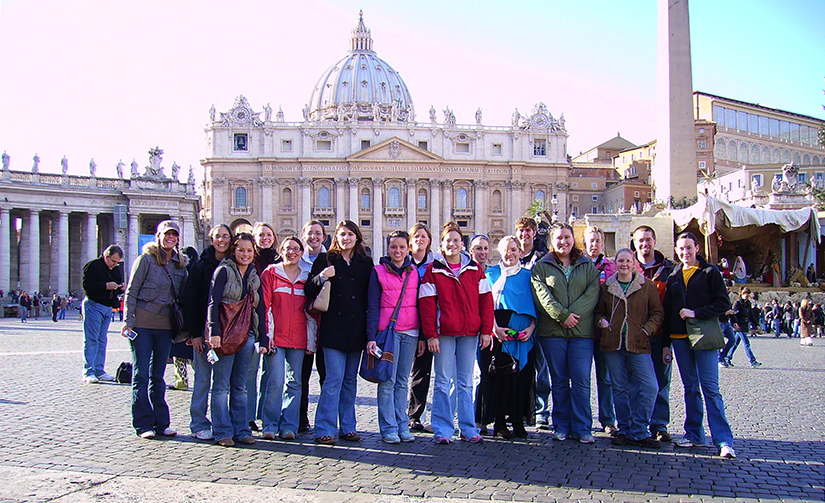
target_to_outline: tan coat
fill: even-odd
[[[806,308],[799,307],[800,325],[800,338],[807,338],[813,336],[812,329],[812,325],[814,317],[812,310],[812,305],[809,303]]]
[[[601,329],[600,349],[604,352],[620,350],[622,329],[626,323],[627,330],[624,348],[630,353],[651,353],[649,338],[655,335],[665,317],[656,286],[652,281],[646,280],[642,274],[634,271],[631,283],[626,293],[622,290],[617,273],[607,279],[601,288],[599,301],[594,311],[596,326],[600,326],[602,320],[607,320],[610,324],[608,328]]]

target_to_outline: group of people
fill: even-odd
[[[449,221],[435,238],[424,223],[389,233],[386,255],[375,265],[367,253],[359,226],[347,219],[337,223],[327,250],[325,225],[313,220],[305,224],[300,235],[279,239],[271,225],[258,222],[251,233],[235,233],[224,223],[209,232],[210,244],[192,265],[178,249],[179,229],[173,220],[159,223],[155,241],[144,246],[125,285],[114,273],[123,251],[111,246],[97,264],[99,298],[85,300],[103,305],[125,292],[125,316],[121,334],[129,339],[133,357],[132,416],[135,433],[144,438],[174,435],[165,398],[164,372],[174,336],[188,330],[194,374],[189,427],[194,437],[226,446],[255,443],[254,431],[260,430],[262,438],[289,440],[310,429],[316,443],[359,442],[355,410],[359,365],[366,354],[391,354],[392,375],[377,388],[379,428],[383,441],[392,444],[415,441],[412,431],[421,431],[430,377],[433,381],[431,424],[434,442],[445,446],[459,439],[479,444],[490,424],[498,438],[527,437],[526,426],[552,419],[553,439],[593,443],[589,372],[596,361],[600,422],[615,444],[656,448],[673,437],[668,433],[671,362],[675,352],[685,390],[686,416],[682,448],[705,444],[703,396],[713,439],[722,457],[736,457],[718,383],[718,348],[694,343],[694,320],[718,322],[731,308],[721,271],[698,255],[698,239],[688,232],[676,239],[676,266],[655,249],[655,230],[644,225],[633,231],[631,248],[618,250],[613,261],[604,256],[604,233],[588,227],[580,247],[569,224],[552,223],[546,241],[536,238],[536,220],[521,218],[514,234],[498,240],[499,264],[487,267],[491,241],[481,234],[466,240],[459,225]],[[312,429],[307,414],[309,380],[314,363],[322,387]],[[377,335],[393,323],[396,335],[392,347],[379,347]],[[86,379],[108,380],[101,363],[87,363]],[[185,326],[177,326],[176,306],[182,308]],[[481,369],[480,382],[475,386],[474,369]],[[309,310],[323,298],[324,308]]]
[[[801,346],[811,346],[813,337],[822,337],[825,332],[825,313],[821,304],[812,302],[806,298],[799,302],[787,301],[784,306],[780,304],[777,299],[772,299],[770,304],[765,304],[763,317],[765,321],[766,329],[774,332],[774,337],[779,338],[783,332],[790,338],[799,338]]]

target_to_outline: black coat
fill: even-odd
[[[366,315],[368,303],[368,291],[370,276],[374,265],[369,258],[354,254],[349,265],[338,255],[328,264],[335,266],[336,275],[327,280],[332,285],[328,312],[322,313],[319,331],[319,347],[330,348],[345,352],[361,351],[365,348],[367,340],[366,329]],[[319,277],[320,273],[328,266],[326,253],[322,253],[315,260],[305,287],[305,293],[309,301],[316,298],[322,287],[322,283]]]
[[[215,247],[211,245],[202,252],[198,261],[192,266],[185,285],[182,300],[186,324],[191,337],[202,337],[205,330],[210,287],[213,274],[220,262],[215,256]]]
[[[665,314],[665,319],[662,327],[663,345],[670,345],[670,334],[687,334],[685,321],[679,316],[679,311],[683,308],[694,310],[696,319],[705,320],[720,316],[730,309],[730,301],[721,273],[717,267],[709,263],[702,257],[697,255],[698,269],[689,280],[687,287],[685,287],[682,270],[684,265],[679,264],[674,267],[667,280],[667,286],[663,303]]]

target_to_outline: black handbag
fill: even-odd
[[[489,374],[496,377],[503,377],[518,374],[519,364],[518,360],[511,355],[502,351],[493,355],[488,370]]]

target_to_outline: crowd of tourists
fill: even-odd
[[[84,269],[86,326],[95,336],[85,350],[87,383],[108,379],[100,353],[112,309],[124,298],[123,336],[129,338],[132,355],[132,421],[137,435],[146,439],[172,435],[164,376],[168,357],[175,357],[176,376],[185,378],[188,363],[194,368],[189,428],[193,437],[225,446],[256,443],[256,438],[289,441],[308,431],[319,445],[359,441],[355,410],[359,373],[387,369],[376,388],[381,439],[390,444],[416,441],[413,432],[430,431],[436,444],[447,445],[459,439],[477,445],[489,434],[504,439],[527,436],[527,427],[552,430],[552,440],[595,443],[590,397],[592,365],[596,366],[599,430],[611,435],[613,444],[655,449],[674,439],[669,431],[672,360],[678,360],[685,402],[684,434],[674,444],[686,448],[706,445],[705,412],[714,444],[723,458],[737,457],[719,386],[718,368],[729,364],[734,345],[741,342],[753,365],[758,365],[748,343],[749,328],[762,323],[745,286],[732,307],[721,271],[701,257],[697,237],[686,231],[675,240],[675,265],[656,249],[656,231],[644,225],[633,231],[630,247],[618,250],[612,259],[604,255],[604,232],[589,226],[578,244],[569,225],[553,222],[544,238],[538,238],[535,219],[521,218],[513,234],[497,241],[500,263],[487,267],[491,241],[484,234],[466,238],[457,224],[448,221],[435,237],[424,223],[389,233],[386,255],[373,265],[358,225],[347,219],[336,224],[329,242],[324,224],[311,219],[297,236],[278,237],[271,225],[258,222],[249,234],[219,224],[209,231],[210,244],[191,263],[178,248],[180,229],[173,220],[159,223],[156,238],[133,263],[127,283],[116,273],[124,252],[114,245]],[[313,422],[308,416],[308,390],[314,364],[322,387]],[[429,426],[423,420],[432,376],[432,403]]]

